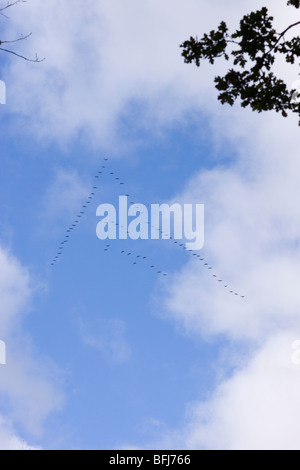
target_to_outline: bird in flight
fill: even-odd
[[[77,218],[72,225],[66,232],[67,234],[59,249],[58,255],[51,264],[52,267],[56,261],[62,254],[62,250],[63,246],[69,241],[70,235],[78,225],[80,220],[84,215],[87,208],[87,204],[91,204],[92,201],[96,194],[94,191],[98,189],[98,184],[97,186],[93,185],[90,194],[82,207],[83,210],[77,215]],[[191,254],[194,258],[194,259],[202,262],[206,260],[200,255],[189,249],[182,243],[180,243],[173,238],[170,233],[166,234],[163,230],[153,227],[162,235],[166,235],[166,238],[170,240],[185,251]],[[109,171],[109,173],[107,172],[120,185],[125,185],[124,181],[120,181],[120,177],[116,173],[115,171]],[[99,179],[99,175],[103,175],[103,170],[107,169],[106,164],[109,159],[104,157],[104,163],[101,168],[95,176],[96,179]],[[208,270],[213,270],[213,266],[210,266],[208,262],[204,262],[204,266],[206,266]],[[144,260],[148,257],[139,255],[135,257],[138,260]],[[213,277],[217,279],[220,284],[223,280],[218,278],[216,274],[213,274]],[[162,271],[157,271],[158,274],[163,274],[164,277],[168,275]],[[104,251],[108,251],[111,245],[107,245]],[[229,291],[237,297],[239,294],[233,291]],[[129,252],[126,256],[131,256],[133,252]],[[152,264],[149,268],[153,269],[156,267]],[[228,284],[224,284],[224,288],[228,288]],[[240,295],[241,299],[246,297],[245,296]],[[126,194],[126,197],[130,197],[130,194]],[[131,201],[131,205],[135,205],[135,203]],[[125,253],[124,249],[121,253]],[[136,260],[133,264],[137,264]],[[148,225],[151,222],[147,221]],[[116,226],[120,224],[115,223]]]

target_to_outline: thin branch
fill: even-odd
[[[36,59],[31,59],[23,55],[17,53],[9,49],[4,48],[0,47],[0,50],[13,55],[22,59],[29,62],[39,63],[44,61],[45,59],[46,58],[41,59],[40,60],[36,54]],[[5,16],[3,17],[9,18],[2,12],[20,3],[26,3],[26,0],[15,0],[13,1],[8,1],[6,5],[7,6],[0,7],[0,15]],[[17,43],[21,41],[26,40],[33,34],[31,33],[30,33],[25,36],[22,36],[14,40],[10,40],[2,41],[0,39],[0,46],[4,44],[12,44]]]
[[[31,35],[32,37],[32,33],[29,33],[29,34],[25,36],[21,36],[20,38],[14,40],[6,41],[1,41],[0,39],[0,45],[10,43],[15,43],[20,41],[27,40]]]
[[[271,53],[276,47],[281,40],[288,31],[298,25],[300,25],[300,21],[299,21],[295,23],[286,28],[280,35],[279,33],[279,37],[275,44],[272,46],[268,52],[263,55],[265,56]],[[240,46],[240,43],[236,41],[233,40],[231,36],[230,39],[227,39],[228,44],[229,43],[235,44]]]
[[[291,25],[282,32],[279,36],[278,40],[276,42],[269,51],[268,53],[271,53],[276,47],[281,40],[288,31],[298,25],[300,25],[300,21],[297,22]]]
[[[36,59],[31,59],[24,56],[16,53],[16,52],[2,48],[0,46],[0,50],[14,55],[27,61],[37,63],[43,62],[45,59],[46,58],[40,59],[37,56]]]
[[[6,6],[1,8],[0,7],[0,12],[1,12],[9,8],[14,6],[19,3],[26,3],[26,0],[17,0],[13,2],[8,2]]]
[[[8,2],[6,6],[1,8],[0,9],[0,15],[7,19],[9,19],[9,16],[8,16],[3,13],[3,11],[20,3],[26,3],[26,0],[18,0],[14,2]]]
[[[231,38],[232,39],[227,39],[227,43],[230,43],[240,46],[240,43],[239,42],[234,40]]]

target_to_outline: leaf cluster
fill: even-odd
[[[185,63],[194,63],[199,67],[202,60],[207,60],[213,65],[216,59],[223,57],[226,61],[232,61],[232,66],[224,76],[215,76],[215,84],[220,93],[218,97],[222,104],[226,103],[232,106],[239,97],[242,107],[250,106],[252,110],[258,112],[274,110],[287,117],[289,111],[298,113],[300,126],[300,100],[295,99],[297,90],[289,90],[287,84],[273,73],[273,66],[278,55],[283,56],[288,64],[295,64],[300,55],[300,37],[296,36],[289,40],[285,39],[287,32],[300,25],[300,21],[293,24],[280,33],[276,31],[273,25],[274,18],[270,16],[267,8],[263,7],[262,9],[244,16],[240,22],[240,26],[233,34],[229,34],[227,24],[222,20],[217,30],[213,30],[206,34],[200,39],[192,37],[181,45],[182,53]],[[291,0],[287,3],[298,9],[300,5],[300,0]]]

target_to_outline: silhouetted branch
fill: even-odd
[[[10,50],[6,49],[0,47],[0,51],[3,51],[14,55],[27,61],[37,63],[43,62],[45,59],[46,58],[41,59],[40,60],[36,54],[36,59],[31,59],[27,57]]]
[[[280,55],[284,57],[287,64],[296,65],[300,56],[300,36],[296,35],[290,39],[286,39],[286,33],[299,26],[300,21],[291,24],[282,32],[277,32],[273,26],[274,17],[270,16],[268,8],[264,7],[260,10],[252,12],[241,19],[240,28],[230,35],[226,22],[222,21],[217,29],[205,34],[201,39],[192,37],[179,46],[183,49],[182,53],[185,63],[195,63],[198,68],[203,60],[207,60],[213,65],[217,59],[222,58],[233,63],[225,75],[215,77],[215,85],[219,93],[218,99],[224,104],[233,105],[238,98],[243,108],[250,106],[252,110],[258,112],[274,110],[287,118],[288,110],[298,114],[300,123],[300,100],[295,98],[296,90],[289,90],[288,84],[275,74],[273,69],[275,61]],[[300,9],[300,0],[289,0],[288,5],[292,5],[296,8]],[[228,44],[234,44],[235,47],[228,51]]]
[[[32,34],[33,33],[29,33],[29,34],[25,36],[21,36],[20,38],[14,40],[10,40],[2,41],[0,39],[0,45],[5,44],[11,43],[15,43],[20,41],[27,40]]]
[[[26,0],[14,0],[16,1],[11,1],[7,2],[6,6],[0,8],[0,14],[5,17],[7,18],[9,17],[2,12],[20,3],[26,3]]]
[[[39,59],[37,55],[36,55],[35,59],[32,59],[16,52],[10,49],[5,49],[7,48],[0,47],[0,50],[9,54],[11,54],[26,61],[31,62],[38,63],[42,62],[46,59],[45,58],[41,59]],[[16,0],[14,1],[8,1],[6,5],[2,7],[0,7],[0,15],[5,16],[3,17],[7,18],[9,17],[2,12],[20,3],[26,3],[26,0]],[[0,46],[4,44],[14,44],[26,40],[33,35],[30,33],[26,35],[13,40],[0,40]]]

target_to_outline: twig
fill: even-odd
[[[15,40],[1,41],[0,39],[0,45],[8,43],[15,43],[23,40],[27,40],[31,35],[32,37],[32,33],[29,33],[29,34],[25,36],[21,36],[21,37]]]
[[[13,2],[8,2],[6,6],[1,8],[0,7],[0,12],[1,12],[9,8],[14,6],[19,3],[26,3],[26,0],[17,0]]]
[[[17,53],[13,51],[5,49],[0,47],[0,50],[14,55],[27,61],[36,63],[40,63],[44,61],[45,59],[46,58],[40,59],[37,56],[36,59],[31,59]]]
[[[298,25],[300,25],[300,21],[297,22],[291,25],[282,32],[279,36],[278,40],[276,42],[269,51],[268,54],[272,52],[276,47],[281,40],[288,31]]]

